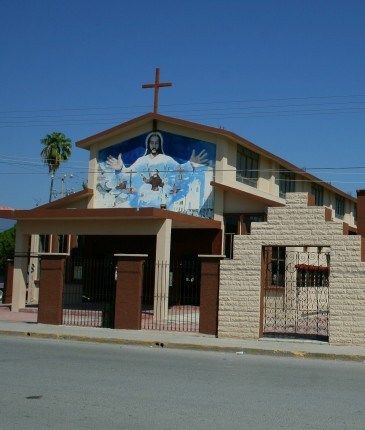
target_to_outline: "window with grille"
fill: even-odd
[[[281,246],[275,246],[277,247],[272,247],[271,252],[271,279],[269,279],[269,287],[280,287],[285,288],[285,273],[286,267],[285,269],[286,255],[286,248]]]
[[[296,266],[297,270],[297,286],[302,288],[307,287],[328,287],[329,273],[328,267],[313,266],[302,264]]]
[[[336,195],[335,200],[335,216],[338,218],[343,218],[345,213],[345,200],[343,197],[339,196]]]
[[[50,252],[50,236],[48,235],[39,235],[39,252],[42,253],[46,253]]]
[[[295,173],[291,172],[287,170],[280,170],[279,173],[279,195],[280,197],[285,198],[286,193],[291,192],[295,192]]]
[[[246,148],[239,146],[237,150],[236,180],[254,187],[258,187],[257,186],[259,163],[259,155],[251,151]]]
[[[323,206],[324,198],[324,191],[322,186],[318,184],[315,183],[311,185],[311,194],[314,195],[315,199],[315,205],[318,206]]]
[[[68,235],[59,235],[58,238],[58,252],[63,253],[68,253],[69,249],[68,248]]]

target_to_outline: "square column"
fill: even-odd
[[[154,284],[154,322],[159,322],[167,319],[168,313],[169,291],[170,256],[171,246],[171,237],[172,219],[165,219],[162,223],[156,237],[155,283]]]
[[[146,254],[114,254],[118,261],[117,266],[116,292],[115,297],[115,309],[114,328],[119,329],[126,329],[139,330],[141,327],[142,292],[143,285],[144,262],[148,255]]]
[[[223,255],[198,255],[201,261],[200,307],[199,326],[199,333],[210,334],[217,336],[218,330],[218,317],[219,295],[220,265],[220,260],[226,257]]]
[[[31,235],[30,250],[29,266],[28,275],[28,287],[27,304],[38,304],[39,290],[38,285],[40,269],[40,261],[38,257],[39,249],[39,235]]]
[[[13,281],[12,304],[12,311],[19,311],[19,309],[24,308],[26,303],[26,292],[27,282],[28,262],[29,240],[29,235],[23,234],[20,227],[18,222],[16,231],[15,250],[14,264]]]
[[[63,301],[64,280],[65,260],[68,254],[41,254],[41,270],[39,295],[38,318],[38,323],[58,325],[62,325]]]
[[[12,302],[13,281],[14,265],[14,261],[10,259],[6,262],[5,270],[4,291],[3,303],[6,304],[11,304]]]

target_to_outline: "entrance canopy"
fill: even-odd
[[[93,225],[99,221],[105,225],[109,222],[114,225],[117,220],[120,226],[124,223],[129,224],[132,220],[134,225],[139,220],[138,224],[152,224],[156,221],[163,221],[169,219],[172,221],[172,228],[197,228],[220,229],[222,224],[218,221],[212,220],[161,209],[152,208],[130,209],[121,208],[101,209],[76,208],[74,209],[43,209],[21,210],[0,210],[0,217],[24,222],[25,225],[32,221],[37,224],[40,220],[42,223],[42,228],[47,228],[48,223],[56,225],[57,221],[70,222],[74,225],[82,223],[84,226],[88,224]],[[143,229],[143,225],[139,226]]]
[[[136,234],[135,229],[139,230],[141,234],[146,234],[142,231],[149,225],[158,225],[167,220],[171,220],[172,228],[197,229],[221,229],[221,222],[213,220],[157,208],[87,208],[88,203],[93,195],[93,190],[87,189],[50,203],[28,210],[0,209],[0,217],[20,221],[22,225],[33,226],[28,233],[47,233],[49,229],[51,233],[90,234],[114,234],[108,231],[118,234],[114,227],[119,231],[124,230],[121,234],[125,233],[131,227],[130,234]]]

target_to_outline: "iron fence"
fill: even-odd
[[[70,257],[66,259],[63,301],[63,324],[68,325],[113,328],[114,324],[115,296],[116,280],[116,262],[113,257],[103,258]]]
[[[146,261],[144,267],[144,277],[142,299],[141,329],[148,329],[191,332],[199,332],[200,281],[200,262],[196,259],[183,259],[181,260],[173,260],[169,263],[165,262],[159,262],[156,264],[150,261]]]

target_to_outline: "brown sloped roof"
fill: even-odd
[[[64,197],[43,205],[39,206],[36,207],[32,209],[33,211],[45,209],[52,209],[67,208],[67,205],[71,203],[85,199],[90,198],[93,196],[93,190],[89,188],[87,188],[77,192],[68,195]]]
[[[38,219],[55,220],[64,219],[68,220],[83,219],[99,219],[101,223],[108,219],[171,219],[177,223],[184,225],[204,228],[221,229],[221,222],[211,219],[207,219],[163,209],[155,208],[142,208],[138,209],[130,208],[97,208],[89,209],[85,208],[75,209],[53,208],[38,208],[30,210],[0,210],[0,218],[4,218],[18,220],[34,220]]]
[[[88,149],[91,145],[104,139],[118,134],[121,132],[133,127],[138,124],[142,124],[154,120],[159,120],[169,124],[181,126],[225,137],[257,153],[275,161],[284,168],[297,173],[312,182],[320,183],[323,187],[340,195],[356,203],[356,198],[335,187],[328,183],[324,182],[319,178],[311,174],[282,158],[277,156],[270,152],[260,147],[246,139],[230,131],[189,121],[154,113],[148,113],[132,119],[76,142],[76,146],[80,148]]]

